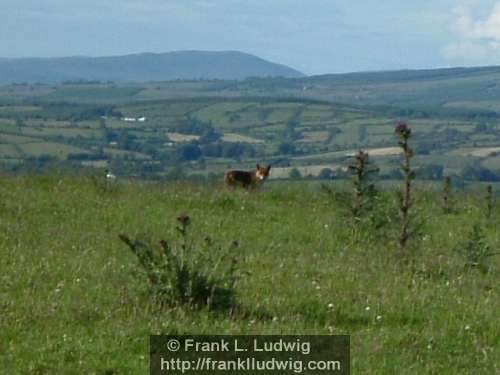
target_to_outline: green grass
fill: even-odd
[[[97,138],[97,139],[101,138],[102,131],[95,129],[89,129],[76,127],[70,128],[61,128],[59,127],[53,128],[45,126],[39,126],[35,127],[23,127],[23,134],[36,137],[52,137],[61,136],[67,138],[74,138],[79,137],[92,139]]]
[[[72,374],[93,373],[139,374],[148,372],[148,335],[161,333],[196,334],[350,334],[353,374],[493,374],[499,372],[500,346],[498,312],[500,308],[499,257],[491,259],[490,273],[465,272],[463,260],[453,249],[464,242],[473,223],[481,223],[493,248],[500,245],[498,206],[492,219],[485,220],[482,196],[456,196],[456,215],[442,215],[437,195],[420,191],[416,196],[416,205],[425,221],[421,244],[405,263],[397,254],[393,235],[397,224],[384,230],[384,236],[377,240],[370,231],[357,243],[352,241],[350,231],[337,205],[316,189],[295,185],[272,184],[255,193],[227,191],[219,187],[170,186],[121,182],[107,187],[103,184],[94,185],[90,179],[54,176],[14,178],[4,176],[0,181],[0,313],[0,368],[7,374]],[[148,238],[176,240],[175,216],[187,212],[192,218],[193,239],[200,242],[206,234],[223,243],[239,240],[243,269],[250,273],[237,286],[237,296],[240,306],[234,314],[175,308],[161,310],[150,303],[145,278],[134,257],[117,236],[120,232]],[[388,192],[386,211],[395,210],[394,195]]]
[[[0,157],[5,158],[18,158],[22,156],[22,155],[18,148],[15,144],[0,144]]]

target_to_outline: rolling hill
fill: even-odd
[[[265,91],[289,97],[297,97],[360,105],[377,105],[401,107],[417,109],[426,108],[470,109],[475,110],[500,111],[500,66],[457,68],[368,72],[320,75],[291,80],[287,79],[258,79],[251,83],[245,82],[234,83],[242,94],[251,95]]]
[[[66,81],[96,81],[133,82],[162,81],[182,79],[206,79],[237,80],[252,77],[302,77],[302,73],[289,67],[273,63],[249,54],[233,51],[214,52],[210,51],[179,51],[159,54],[149,53],[134,54],[122,56],[98,57],[29,58],[0,59],[0,84],[24,83],[58,83]]]

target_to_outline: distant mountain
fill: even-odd
[[[96,81],[134,82],[157,81],[163,81],[179,79],[213,79],[238,80],[250,77],[285,77],[290,78],[303,77],[304,74],[287,66],[270,62],[255,56],[241,52],[231,51],[214,52],[208,51],[180,51],[159,54],[151,53],[134,54],[122,56],[98,57],[29,58],[0,58],[0,84],[23,83],[58,83],[66,81]]]

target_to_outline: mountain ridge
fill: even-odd
[[[165,81],[179,79],[212,79],[239,80],[251,77],[274,77],[297,78],[306,76],[301,72],[282,64],[271,62],[254,55],[237,51],[205,51],[190,50],[159,53],[148,52],[124,55],[91,57],[87,56],[9,58],[0,58],[0,84],[25,83],[60,83],[65,81],[94,80],[126,82]]]

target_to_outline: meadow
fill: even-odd
[[[149,364],[148,339],[150,334],[350,334],[351,340],[352,374],[499,374],[500,343],[499,296],[500,256],[489,257],[484,269],[468,267],[459,250],[469,243],[473,224],[479,224],[484,234],[482,241],[497,250],[500,244],[498,205],[494,206],[490,218],[486,214],[485,191],[452,190],[452,213],[443,213],[439,189],[420,187],[415,193],[413,211],[421,225],[405,253],[400,252],[397,241],[399,228],[398,205],[394,187],[381,193],[376,217],[385,219],[381,228],[364,221],[354,238],[351,222],[341,202],[315,186],[298,183],[270,183],[255,192],[225,190],[221,185],[157,184],[120,179],[111,183],[88,177],[70,177],[56,172],[43,176],[1,176],[0,181],[0,368],[4,374],[147,374]],[[163,239],[174,243],[179,240],[176,217],[183,213],[191,216],[190,239],[200,245],[208,237],[221,244],[239,243],[233,251],[239,256],[242,276],[236,284],[236,303],[232,308],[211,310],[185,305],[160,306],[151,298],[146,277],[136,258],[117,236],[123,234],[156,242]]]

